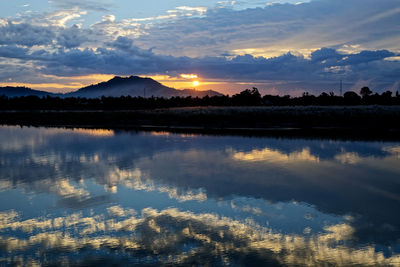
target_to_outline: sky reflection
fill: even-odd
[[[327,141],[315,140],[203,136],[97,130],[0,127],[0,263],[15,264],[22,263],[95,265],[99,260],[117,265],[142,264],[190,264],[235,265],[263,264],[282,265],[400,266],[399,224],[400,184],[399,143]]]

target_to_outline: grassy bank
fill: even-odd
[[[400,106],[333,106],[327,107],[308,106],[304,107],[202,107],[123,111],[78,111],[0,111],[0,124],[35,126],[99,127],[133,129],[163,130],[220,133],[237,133],[263,135],[267,134],[290,135],[316,135],[337,137],[346,136],[357,138],[380,139],[400,139]]]

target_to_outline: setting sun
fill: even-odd
[[[197,81],[193,81],[193,85],[196,86],[198,86],[200,84],[199,81],[195,80]]]

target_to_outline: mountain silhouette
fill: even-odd
[[[45,96],[54,96],[59,95],[53,93],[37,90],[32,89],[25,87],[12,87],[9,86],[5,87],[0,87],[0,96],[3,95],[10,97],[14,97],[29,96],[33,95],[34,96],[44,97]]]
[[[34,95],[39,96],[46,96],[75,97],[96,98],[104,96],[109,97],[131,96],[134,97],[162,97],[169,98],[175,96],[179,96],[183,97],[190,96],[194,97],[215,96],[220,96],[221,94],[213,90],[201,91],[190,89],[179,90],[165,86],[158,82],[150,78],[145,78],[137,76],[123,77],[116,76],[108,81],[88,86],[80,89],[76,91],[64,94],[56,94],[48,92],[36,90],[24,87],[0,87],[0,95],[5,95],[10,97]]]
[[[66,96],[75,96],[93,98],[104,96],[118,97],[123,96],[131,96],[152,97],[150,96],[159,97],[186,96],[195,96],[202,97],[208,95],[210,96],[221,95],[220,93],[210,90],[206,91],[198,91],[189,89],[179,90],[165,86],[158,82],[150,78],[145,78],[137,76],[123,77],[117,76],[108,81],[85,87],[77,91],[66,94]]]

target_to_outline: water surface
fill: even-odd
[[[156,132],[130,132],[96,129],[28,128],[2,126],[0,130],[0,265],[100,265],[197,265],[236,266],[240,265],[301,266],[329,265],[336,266],[400,266],[400,142],[370,142],[185,135]]]

